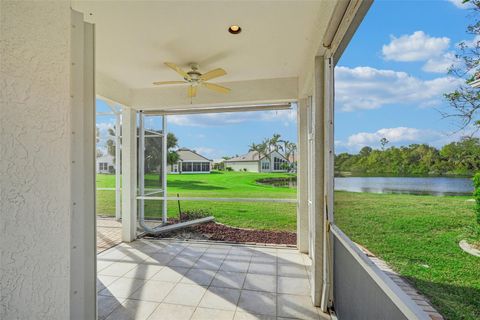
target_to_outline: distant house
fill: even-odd
[[[199,154],[192,150],[185,148],[181,148],[177,150],[177,152],[180,158],[178,162],[168,167],[168,173],[210,173],[212,160],[209,159]]]
[[[114,157],[111,155],[109,155],[108,154],[103,156],[97,157],[96,162],[96,173],[113,173],[114,171],[115,166]]]
[[[289,162],[282,154],[277,151],[271,151],[268,155],[260,157],[259,153],[256,151],[251,151],[247,153],[247,154],[229,159],[224,161],[225,168],[230,168],[234,171],[262,172],[286,172],[285,164],[289,164]]]

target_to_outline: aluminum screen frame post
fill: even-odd
[[[166,190],[167,186],[167,147],[166,118],[163,114],[162,117],[162,134],[153,134],[145,135],[145,113],[139,110],[138,115],[139,136],[138,159],[138,177],[139,181],[138,186],[138,193],[136,196],[136,200],[140,200],[139,205],[139,223],[143,230],[149,233],[155,234],[158,232],[153,228],[148,227],[145,222],[145,199],[158,199],[158,197],[147,197],[145,193],[145,137],[162,137],[162,153],[161,158],[162,162],[161,169],[162,196],[159,198],[162,202],[162,225],[167,224],[167,194]],[[149,194],[157,193],[158,191]]]
[[[139,183],[138,181],[139,196],[144,198],[145,194],[145,138],[144,117],[144,113],[140,110],[138,118],[139,133],[138,160],[138,175]],[[140,225],[144,225],[144,200],[140,198],[139,209],[139,217]]]
[[[162,181],[163,197],[164,199],[162,205],[162,223],[165,224],[167,223],[167,212],[168,208],[167,195],[167,176],[168,172],[167,167],[167,154],[168,150],[167,145],[168,138],[167,127],[167,122],[166,117],[164,114],[162,117],[162,131],[163,135],[162,140]]]
[[[115,112],[116,119],[115,130],[115,217],[117,221],[120,221],[122,217],[121,214],[121,154],[120,150],[121,146],[121,117],[122,107],[120,110]]]

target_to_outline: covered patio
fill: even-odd
[[[10,107],[2,114],[2,145],[10,173],[6,180],[10,185],[4,206],[12,214],[6,221],[3,249],[7,260],[2,278],[8,297],[2,300],[1,315],[7,319],[40,317],[50,319],[168,319],[292,319],[430,319],[399,286],[376,266],[334,223],[333,185],[334,181],[334,67],[370,7],[371,0],[340,0],[331,1],[144,1],[1,2],[2,30],[0,38],[15,53],[2,56],[1,66],[7,73],[4,96]],[[163,160],[165,156],[167,128],[166,115],[288,109],[294,104],[298,107],[298,198],[292,201],[297,205],[297,249],[270,247],[137,239],[140,233],[159,231],[145,224],[143,204],[147,201],[162,201],[163,224],[167,218],[166,160],[162,161],[163,174],[161,183],[156,190],[146,190],[143,177],[144,166],[145,116],[161,117],[161,127],[153,134],[163,141]],[[121,111],[121,185],[117,178],[117,218],[121,218],[121,244],[96,255],[95,176],[95,98],[105,99]],[[152,82],[174,80],[176,75],[163,63],[172,61],[184,68],[198,62],[202,72],[221,67],[228,73],[215,84],[231,89],[227,95],[200,87],[195,95],[184,85],[157,87]],[[229,26],[242,27],[242,33],[228,33]],[[31,214],[34,210],[36,224],[31,223]],[[232,201],[253,201],[248,199],[222,199]]]
[[[147,240],[143,239],[129,244],[122,244],[98,255],[98,285],[99,319],[220,319],[280,319],[284,318],[307,319],[330,319],[311,304],[309,295],[310,289],[308,275],[310,263],[308,257],[294,249],[284,247],[233,245],[210,242],[187,242],[171,240]]]

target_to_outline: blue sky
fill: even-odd
[[[453,53],[458,42],[474,40],[465,31],[470,21],[469,12],[460,0],[412,1],[398,1],[376,0],[337,65],[336,80],[335,141],[336,152],[356,152],[365,145],[379,148],[379,140],[384,136],[390,141],[390,145],[407,145],[413,143],[428,143],[438,147],[460,137],[461,133],[451,134],[458,128],[449,120],[444,120],[438,110],[447,107],[442,94],[450,91],[459,84],[458,80],[447,75],[446,68],[454,62]],[[259,141],[278,132],[285,140],[296,141],[296,111],[273,111],[227,114],[212,114],[188,116],[173,116],[168,118],[169,130],[178,136],[180,146],[194,149],[212,159],[248,152],[248,144]],[[101,145],[105,140],[107,122],[113,123],[113,118],[103,117],[97,119],[102,134]],[[103,101],[97,101],[99,111],[104,111],[106,107]]]
[[[375,2],[337,65],[336,76],[336,95],[335,130],[336,152],[350,151],[354,152],[366,144],[378,148],[380,138],[385,137],[391,141],[390,145],[407,145],[413,143],[427,143],[438,146],[459,138],[461,133],[451,134],[459,129],[451,120],[443,119],[439,111],[448,108],[442,94],[450,91],[458,85],[458,80],[448,76],[445,67],[455,62],[453,53],[458,42],[474,40],[464,31],[470,22],[468,9],[458,1],[380,1]]]

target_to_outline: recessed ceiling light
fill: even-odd
[[[228,31],[232,34],[239,34],[242,30],[242,28],[240,26],[236,25],[231,25],[228,29]]]

